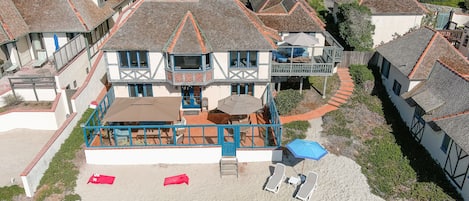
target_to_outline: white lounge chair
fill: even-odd
[[[316,189],[318,176],[316,172],[310,171],[307,176],[305,181],[300,187],[295,197],[303,201],[309,200],[311,198],[312,194],[314,191]]]
[[[37,60],[33,62],[32,66],[35,68],[38,68],[45,64],[48,61],[47,54],[45,51],[38,51],[37,54],[38,54],[38,58]]]
[[[285,165],[281,163],[277,163],[274,170],[273,174],[269,177],[268,181],[264,189],[265,190],[270,191],[274,193],[276,193],[279,191],[281,184],[285,179],[285,169],[286,169]]]

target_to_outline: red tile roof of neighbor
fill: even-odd
[[[371,10],[372,14],[423,14],[428,12],[429,11],[416,0],[360,0],[359,4],[362,5],[366,6]]]

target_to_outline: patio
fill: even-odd
[[[240,147],[262,147],[266,145],[273,145],[277,144],[272,130],[267,126],[262,124],[269,124],[268,117],[265,116],[265,112],[261,111],[249,115],[250,122],[244,122],[237,124],[229,124],[230,115],[216,111],[208,112],[204,111],[196,115],[186,115],[182,117],[186,122],[185,126],[175,127],[171,128],[167,125],[162,125],[158,127],[147,125],[142,126],[135,122],[127,124],[128,127],[118,126],[124,132],[114,136],[115,131],[111,130],[117,128],[101,128],[98,137],[94,138],[90,144],[90,147],[115,146],[128,146],[132,145],[137,146],[160,145],[160,146],[171,145],[183,146],[194,145],[215,145],[219,144],[218,129],[222,128],[224,135],[224,140],[235,142],[235,137],[240,139]],[[176,135],[176,140],[173,139]]]
[[[50,61],[45,63],[45,64],[40,67],[33,67],[33,63],[36,61],[34,60],[20,67],[18,71],[12,73],[7,74],[6,72],[0,74],[0,93],[5,92],[10,89],[10,86],[8,78],[15,77],[37,77],[54,76],[56,72],[56,70],[54,64]],[[0,71],[1,72],[1,68]]]

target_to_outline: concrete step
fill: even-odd
[[[225,175],[234,175],[238,176],[238,162],[236,157],[222,157],[220,161],[220,175],[221,177]]]

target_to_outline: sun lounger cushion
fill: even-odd
[[[285,169],[286,169],[285,165],[281,163],[277,163],[275,167],[274,172],[269,178],[267,183],[264,189],[268,191],[270,191],[276,193],[279,191],[281,184],[284,181],[285,177]]]
[[[166,177],[164,181],[164,186],[170,185],[173,184],[179,184],[186,183],[188,186],[189,182],[189,179],[187,175],[185,174],[181,174],[179,175],[172,176],[170,177]]]
[[[113,176],[103,175],[97,174],[93,174],[89,179],[87,183],[100,184],[113,184],[115,177]]]
[[[310,171],[307,176],[305,181],[306,182],[302,184],[295,197],[301,200],[305,201],[310,199],[314,190],[315,190],[317,183],[318,176],[317,173]]]

